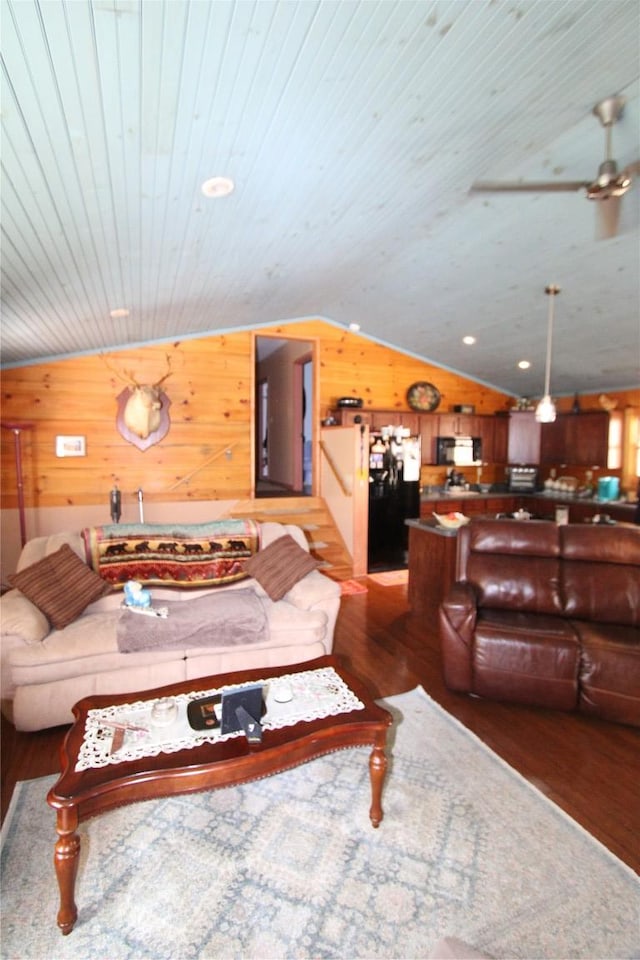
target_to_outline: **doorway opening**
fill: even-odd
[[[314,344],[309,341],[277,337],[255,336],[255,375],[256,393],[255,416],[255,497],[311,496],[314,489],[313,445],[314,403]]]

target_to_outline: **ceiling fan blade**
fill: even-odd
[[[622,197],[611,197],[597,203],[596,214],[596,240],[603,240],[612,238],[617,235],[620,221]]]
[[[548,182],[500,181],[475,181],[470,188],[470,192],[576,192],[589,186],[585,181],[565,182],[558,182],[552,181]]]

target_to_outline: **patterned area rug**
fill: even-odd
[[[424,958],[443,936],[454,935],[494,958],[637,958],[640,888],[638,877],[418,689],[385,701],[397,721],[391,734],[391,764],[384,796],[385,818],[377,831],[369,823],[368,749],[343,750],[273,777],[236,788],[133,805],[81,824],[82,852],[77,886],[78,920],[75,930],[64,938],[54,925],[58,902],[52,862],[55,820],[44,799],[54,777],[19,783],[2,835],[2,957],[26,960],[109,957],[183,960],[225,958]]]

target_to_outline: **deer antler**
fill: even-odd
[[[99,355],[109,370],[119,379],[133,387],[138,388],[140,385],[135,379],[132,371],[123,370],[122,373],[111,364],[103,354]]]
[[[172,375],[171,364],[171,356],[168,354],[166,354],[167,367],[167,371],[165,374],[160,380],[153,384],[153,389],[158,389],[168,377]]]
[[[139,388],[141,385],[134,377],[133,371],[127,370],[123,370],[124,376],[120,378],[135,388]]]

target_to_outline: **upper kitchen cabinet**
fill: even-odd
[[[372,431],[378,431],[383,427],[391,426],[396,427],[403,427],[409,429],[411,436],[420,435],[420,415],[412,412],[391,410],[375,410],[352,407],[340,407],[330,411],[339,426],[365,424],[369,426]]]
[[[345,426],[358,425],[360,424],[371,425],[372,415],[370,411],[359,408],[343,408],[332,409],[331,413],[338,425]]]
[[[496,415],[481,418],[482,459],[485,463],[504,464],[508,462],[509,417]]]
[[[467,437],[480,436],[481,424],[482,419],[479,415],[452,413],[442,413],[438,415],[438,435],[444,437],[453,437],[460,436]]]
[[[402,427],[408,429],[411,435],[416,437],[420,432],[420,415],[414,412],[402,411],[381,411],[373,410],[371,413],[371,425],[373,430],[378,430],[385,426]]]
[[[544,464],[560,464],[568,462],[566,459],[566,443],[567,435],[565,419],[562,415],[558,415],[555,421],[541,425],[540,450],[540,462]]]
[[[421,461],[423,465],[435,465],[437,461],[436,450],[436,439],[438,435],[438,417],[433,414],[422,414],[419,418],[421,445]]]
[[[525,464],[536,465],[540,463],[541,443],[541,424],[535,420],[535,411],[512,411],[509,418],[508,439],[508,464]]]
[[[590,467],[608,467],[610,416],[606,411],[589,411],[582,413],[559,414],[553,423],[542,425],[541,436],[541,464],[572,465]]]

